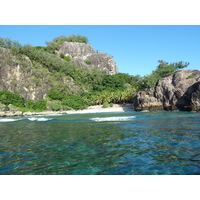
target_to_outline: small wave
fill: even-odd
[[[0,122],[12,122],[20,120],[21,119],[0,119]]]
[[[129,121],[134,119],[135,118],[137,117],[133,116],[127,116],[123,117],[117,116],[116,117],[112,117],[98,118],[92,118],[89,120],[98,122],[109,121]]]
[[[49,118],[41,118],[31,117],[33,118],[28,118],[28,120],[33,121],[48,121],[53,119]]]

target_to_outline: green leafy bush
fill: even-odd
[[[156,70],[154,71],[149,75],[144,77],[143,80],[143,89],[147,88],[147,89],[155,87],[159,79],[161,79],[161,78],[171,74],[175,72],[176,70],[184,68],[188,66],[190,64],[187,62],[182,62],[182,61],[169,64],[170,63],[160,60],[158,61],[160,65],[158,65]]]
[[[86,60],[84,61],[87,65],[91,65],[91,61],[90,60]]]
[[[51,53],[55,53],[56,50],[59,50],[60,46],[65,42],[75,42],[84,43],[88,43],[88,38],[84,36],[78,35],[71,35],[67,37],[64,35],[57,37],[52,40],[53,41],[47,42],[46,43],[47,47],[47,51],[49,51]]]
[[[75,42],[84,43],[88,43],[88,38],[84,36],[78,35],[71,35],[67,37],[67,41],[70,42]]]
[[[192,75],[190,75],[186,78],[189,79],[196,78]]]
[[[107,102],[104,102],[103,104],[103,108],[107,108],[111,105]]]
[[[81,97],[82,96],[70,94],[68,95],[66,95],[62,101],[62,105],[67,106],[76,110],[78,110],[83,109],[88,107],[86,103],[85,103]]]
[[[48,94],[49,97],[53,100],[62,100],[64,96],[64,95],[63,91],[56,89],[51,89]]]
[[[24,98],[17,94],[12,93],[8,91],[0,91],[0,102],[6,105],[12,104],[13,105],[19,107],[24,107],[25,102]]]
[[[51,104],[51,108],[53,111],[57,111],[61,110],[61,105],[58,101],[57,103],[53,103]]]
[[[17,41],[12,40],[8,38],[0,38],[0,45],[1,47],[10,49],[14,47],[15,48],[19,49],[22,45]]]
[[[4,109],[4,111],[9,111],[10,109],[7,105]]]
[[[47,102],[43,99],[42,98],[39,102],[35,102],[32,100],[27,100],[26,107],[27,109],[40,112],[41,111],[47,110],[46,103]]]
[[[64,54],[60,54],[60,58],[64,59],[65,55]]]
[[[71,60],[71,57],[69,56],[64,56],[64,60],[68,62],[72,61]]]

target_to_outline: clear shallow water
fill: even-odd
[[[64,174],[95,174],[136,175],[145,174],[157,175],[169,174],[176,175],[183,174],[195,175],[200,174],[200,113],[176,112],[128,112],[124,113],[113,113],[83,114],[52,116],[36,116],[30,117],[0,118],[0,174],[57,174],[55,175]]]

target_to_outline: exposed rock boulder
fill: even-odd
[[[95,53],[95,51],[91,45],[89,44],[74,42],[64,42],[61,46],[60,51],[59,49],[59,54],[62,54],[73,57],[78,57],[87,56],[93,53]]]
[[[98,68],[99,70],[106,71],[107,74],[114,74],[118,73],[118,68],[115,61],[113,59],[110,55],[102,53],[96,53],[92,46],[88,44],[75,42],[66,42],[62,44],[60,50],[59,49],[59,54],[63,54],[72,58],[72,62],[76,64],[78,67],[88,69],[86,70],[90,70],[94,68]]]
[[[200,110],[200,71],[196,70],[180,70],[169,76],[162,78],[158,83],[153,91],[144,91],[140,92],[134,96],[134,106],[135,110],[173,110],[175,109],[191,111],[192,110]]]
[[[134,108],[136,111],[151,110],[161,110],[162,108],[161,102],[156,98],[155,98],[153,94],[154,93],[151,89],[151,91],[141,91],[136,94],[133,99]]]

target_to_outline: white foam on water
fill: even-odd
[[[28,118],[28,120],[33,121],[48,121],[53,119],[49,118],[41,118],[31,117],[33,118]]]
[[[126,116],[120,117],[122,116],[118,116],[114,117],[110,117],[98,118],[92,118],[89,120],[98,122],[109,121],[130,121],[134,119],[135,118],[137,117],[133,116]]]
[[[0,119],[0,122],[12,122],[20,120],[21,119]]]

